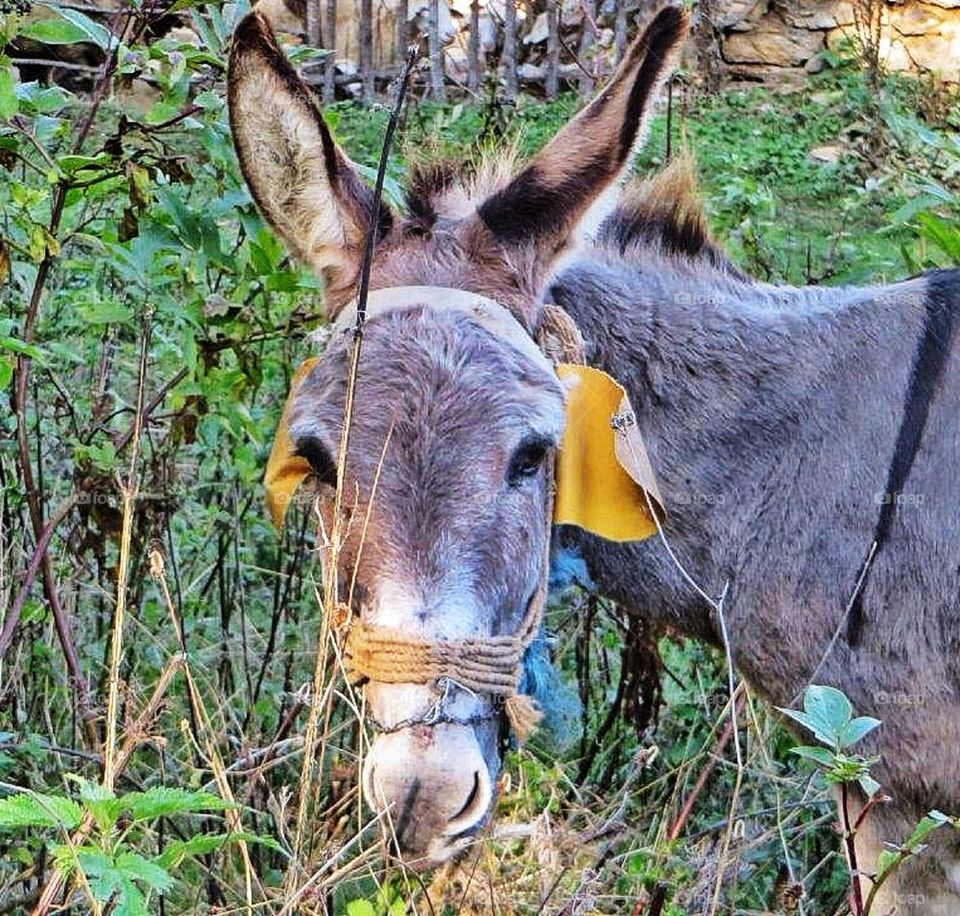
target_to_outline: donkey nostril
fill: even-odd
[[[475,771],[473,786],[469,795],[463,806],[451,819],[453,821],[462,818],[471,808],[475,802],[480,792],[480,774]]]
[[[489,807],[492,795],[489,780],[484,772],[475,771],[473,784],[470,792],[464,804],[458,812],[448,823],[443,832],[445,836],[456,836],[463,833],[476,826],[485,816]]]
[[[361,777],[363,793],[369,805],[377,811],[380,807],[380,799],[377,797],[376,786],[374,779],[375,766],[368,759],[362,771]]]

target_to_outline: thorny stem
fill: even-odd
[[[843,840],[852,881],[851,888],[852,910],[853,916],[864,916],[865,913],[855,844],[856,829],[851,824],[849,805],[850,805],[849,784],[841,783],[841,812],[843,832]]]

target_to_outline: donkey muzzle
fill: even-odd
[[[473,728],[468,725],[441,723],[433,726],[421,724],[377,736],[363,766],[363,790],[367,803],[380,815],[383,831],[393,851],[408,866],[418,870],[434,867],[453,857],[469,843],[469,839],[487,819],[493,798],[492,778]]]

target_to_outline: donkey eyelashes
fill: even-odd
[[[524,439],[514,452],[510,460],[507,471],[507,484],[515,487],[521,485],[524,480],[534,477],[542,467],[549,450],[555,443],[541,435]]]
[[[320,483],[335,487],[337,483],[337,466],[332,454],[325,444],[317,437],[308,437],[298,440],[296,452],[299,456],[306,459],[310,466],[314,476]]]

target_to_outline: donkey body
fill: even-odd
[[[960,482],[960,348],[951,334],[952,316],[960,314],[960,271],[941,271],[887,287],[800,289],[757,284],[724,269],[695,238],[685,251],[668,253],[655,237],[631,238],[630,225],[650,225],[628,206],[614,213],[597,243],[556,278],[548,295],[574,317],[588,343],[588,360],[621,380],[630,392],[666,501],[665,535],[685,569],[715,596],[729,582],[725,618],[735,666],[764,698],[779,706],[793,705],[810,682],[837,685],[859,711],[883,720],[870,749],[882,755],[877,773],[893,802],[875,807],[868,819],[861,868],[872,870],[881,841],[900,843],[929,809],[960,810]],[[599,590],[661,625],[720,646],[720,620],[684,579],[660,542],[614,545],[569,528],[561,537],[567,547],[580,551]],[[886,903],[923,914],[960,912],[960,861],[955,840],[943,842],[903,872]],[[891,505],[896,510],[864,576],[863,564]],[[902,446],[907,437],[916,439],[915,455]],[[901,489],[890,493],[890,481],[903,478]]]
[[[619,378],[632,396],[666,502],[665,534],[684,566],[711,592],[729,583],[725,620],[735,664],[763,696],[776,704],[790,704],[810,681],[842,687],[858,709],[885,720],[876,745],[884,757],[881,778],[896,800],[871,819],[876,839],[899,841],[927,807],[960,807],[960,780],[952,761],[960,727],[957,616],[960,557],[960,492],[955,475],[960,385],[951,318],[960,306],[958,273],[937,274],[882,289],[801,290],[756,284],[731,267],[708,240],[680,185],[661,184],[657,193],[627,199],[558,273],[559,257],[573,250],[578,229],[627,168],[656,90],[669,71],[686,30],[686,16],[669,6],[654,15],[607,88],[514,177],[495,167],[466,177],[450,167],[421,170],[413,176],[408,215],[381,212],[369,284],[410,300],[368,322],[364,333],[347,454],[340,456],[352,343],[340,335],[312,367],[288,404],[290,441],[321,483],[320,514],[330,530],[339,487],[355,520],[333,563],[341,595],[364,624],[439,642],[514,633],[542,582],[542,556],[551,537],[580,552],[602,591],[656,621],[717,645],[721,627],[657,540],[618,546],[567,528],[553,531],[544,510],[549,456],[562,440],[564,387],[553,373],[449,305],[451,288],[495,299],[527,333],[535,333],[545,298],[569,312],[586,340],[589,362]],[[326,312],[334,318],[355,295],[373,200],[257,12],[236,29],[229,76],[231,122],[241,166],[259,208],[288,246],[324,278]],[[496,698],[426,683],[371,681],[363,687],[377,736],[363,765],[364,792],[406,863],[429,868],[461,852],[489,816],[499,759]],[[900,913],[960,913],[960,866],[953,848],[904,873],[888,901]],[[922,710],[883,703],[885,697],[917,698]],[[877,850],[864,848],[861,860],[869,871]]]

